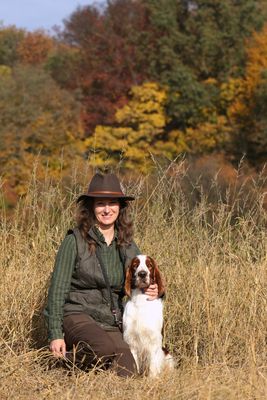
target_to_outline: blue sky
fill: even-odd
[[[54,25],[62,26],[62,21],[66,18],[79,6],[90,5],[94,3],[97,4],[105,3],[105,0],[0,0],[0,25],[8,26],[11,25],[15,25],[19,28],[24,28],[30,31],[41,28],[49,31]]]

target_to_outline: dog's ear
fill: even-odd
[[[163,296],[165,293],[165,282],[163,277],[158,268],[157,266],[155,269],[155,282],[157,283],[158,287],[158,296],[159,298]]]
[[[165,293],[165,282],[163,277],[160,271],[159,270],[158,266],[154,259],[153,260],[150,256],[149,259],[153,266],[153,282],[157,284],[158,286],[158,296],[159,298],[163,296]]]
[[[125,294],[129,297],[131,297],[131,292],[132,276],[132,265],[131,263],[126,272],[125,284],[124,291],[125,289]]]
[[[125,289],[125,294],[129,297],[131,297],[131,294],[133,283],[134,274],[136,263],[137,265],[139,261],[137,257],[134,257],[131,262],[127,269],[126,273],[125,284],[124,291]]]

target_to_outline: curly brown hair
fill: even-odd
[[[95,240],[89,236],[88,232],[97,222],[94,212],[94,199],[92,198],[82,199],[78,204],[77,214],[76,218],[77,226],[80,230],[83,237],[88,243],[90,253],[95,253],[96,244]],[[133,222],[130,216],[130,205],[128,201],[122,199],[118,199],[120,204],[120,208],[118,217],[115,223],[115,227],[118,233],[117,247],[129,246],[133,238]]]

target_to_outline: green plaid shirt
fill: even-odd
[[[106,269],[110,285],[113,288],[121,288],[123,284],[124,280],[124,274],[123,267],[117,247],[116,243],[117,241],[117,232],[115,232],[114,238],[108,247],[107,243],[106,245],[105,239],[102,233],[94,226],[93,230],[99,240],[100,247],[101,251],[101,256],[104,265]]]
[[[49,335],[49,340],[58,339],[63,338],[62,325],[64,304],[69,292],[71,284],[71,280],[74,269],[77,254],[76,241],[74,235],[70,234],[65,237],[60,246],[56,257],[54,270],[52,276],[48,294],[48,301],[45,313],[46,317],[48,317]],[[98,244],[100,245],[101,257],[106,268],[110,284],[111,287],[121,289],[124,281],[124,275],[123,266],[116,246],[117,236],[116,232],[114,238],[109,246],[106,243],[104,237],[100,231],[95,226],[94,232],[99,240]]]

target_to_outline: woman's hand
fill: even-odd
[[[148,296],[148,299],[146,300],[150,300],[148,301],[154,300],[158,298],[158,286],[155,282],[155,284],[151,284],[145,291],[145,292]]]
[[[50,342],[50,347],[49,345],[50,350],[56,358],[57,357],[65,357],[66,351],[66,345],[64,339],[55,339]]]

